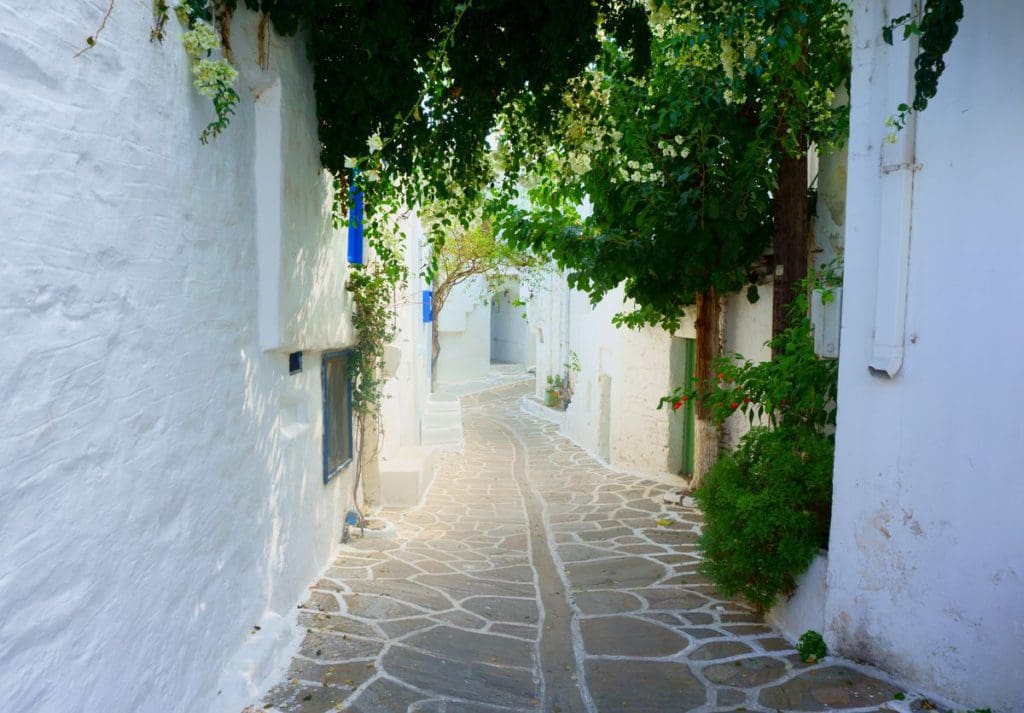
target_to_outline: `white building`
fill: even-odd
[[[434,374],[437,384],[451,384],[470,381],[484,377],[488,374],[491,363],[492,339],[491,316],[491,290],[483,276],[474,276],[454,287],[442,309],[436,314],[440,348]]]
[[[439,335],[440,350],[434,376],[438,385],[463,383],[486,377],[493,365],[519,365],[525,370],[533,368],[536,360],[535,340],[527,320],[528,305],[534,300],[533,290],[534,274],[526,271],[518,275],[510,271],[506,278],[477,275],[455,285],[444,306],[436,316]]]
[[[424,446],[424,420],[431,388],[431,315],[428,287],[420,274],[426,261],[425,240],[421,224],[415,215],[411,214],[404,220],[404,230],[407,237],[406,266],[409,273],[408,286],[397,296],[396,313],[397,334],[386,360],[384,394],[380,440],[379,476],[374,493],[365,493],[372,504],[388,507],[402,507],[417,504],[433,477],[434,449]]]
[[[320,167],[312,79],[302,40],[270,39],[268,71],[256,66],[257,15],[239,9],[231,30],[242,101],[225,132],[205,147],[198,134],[213,117],[209,100],[197,95],[173,17],[164,44],[150,42],[151,4],[118,2],[95,48],[74,58],[105,9],[96,4],[64,1],[0,6],[0,211],[0,396],[0,687],[4,711],[40,713],[232,710],[233,697],[260,676],[313,576],[329,561],[352,497],[351,467],[324,483],[322,356],[352,345],[344,233],[331,228],[329,182]],[[302,351],[302,371],[291,375],[288,354]]]
[[[537,382],[535,400],[543,402],[549,376],[569,378],[572,395],[564,414],[558,418],[563,433],[610,465],[644,474],[691,474],[695,465],[697,442],[692,410],[657,409],[658,401],[693,373],[696,344],[694,309],[682,319],[674,335],[656,326],[635,330],[613,326],[614,314],[630,309],[619,287],[593,306],[586,294],[569,288],[562,274],[552,273],[530,304],[529,317],[536,340]],[[752,305],[741,293],[728,296],[722,348],[756,360],[771,356],[764,343],[771,337],[771,285],[761,288],[761,299]],[[748,426],[744,418],[732,419],[722,433],[727,443],[735,442]]]
[[[1024,431],[1019,412],[1024,396],[1024,334],[1020,327],[1024,296],[1019,284],[1024,242],[1017,211],[1023,192],[1019,166],[1024,162],[1024,59],[1018,34],[1024,25],[1024,4],[1010,0],[965,4],[965,17],[948,55],[936,98],[888,145],[885,121],[912,93],[912,44],[884,45],[880,30],[890,19],[911,10],[908,1],[854,2],[851,132],[835,486],[826,607],[827,637],[839,653],[863,658],[969,705],[1001,711],[1024,711],[1024,526]]]

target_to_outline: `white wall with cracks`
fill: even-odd
[[[1024,160],[1024,54],[1020,53],[1019,28],[1024,26],[1024,5],[1008,0],[970,5],[947,57],[937,96],[892,145],[885,143],[887,117],[909,96],[913,57],[907,43],[885,46],[880,31],[888,19],[908,10],[909,2],[854,2],[851,134],[835,485],[826,610],[830,643],[839,652],[871,661],[969,705],[1003,711],[1024,710],[1024,692],[1019,673],[1024,661],[1024,531],[1020,521],[1024,496],[1024,431],[1018,410],[1024,398],[1023,335],[1019,325],[1024,306],[1019,276],[1024,250],[1019,214],[1021,194],[1020,166]]]
[[[118,1],[96,47],[73,59],[100,20],[107,2],[0,0],[0,324],[0,397],[0,681],[5,711],[41,713],[227,710],[225,697],[246,690],[269,668],[272,652],[307,584],[331,558],[352,483],[344,476],[322,485],[320,352],[351,344],[342,239],[330,226],[328,182],[319,167],[311,72],[300,40],[269,39],[270,70],[256,67],[256,15],[239,10],[233,23],[234,54],[241,68],[241,103],[227,130],[207,147],[197,137],[213,116],[209,101],[195,93],[175,20],[163,45],[150,42],[151,3]],[[258,97],[276,86],[281,101],[279,154],[260,142],[268,126],[257,131]],[[279,309],[268,323],[273,351],[263,351],[258,313],[268,305]],[[256,160],[279,166],[280,183],[256,185]],[[287,351],[305,350],[305,370],[289,377]],[[276,273],[260,260],[266,250],[277,251]]]

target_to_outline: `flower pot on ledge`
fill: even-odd
[[[561,395],[559,390],[555,388],[548,388],[545,392],[545,405],[552,408],[561,408]]]

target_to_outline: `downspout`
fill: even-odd
[[[868,367],[872,375],[894,378],[903,365],[904,352],[912,215],[915,173],[920,167],[916,162],[916,135],[917,113],[911,112],[902,130],[894,134],[894,138],[883,142],[880,151],[880,189],[881,198],[873,345]],[[915,37],[888,49],[893,60],[888,65],[904,70],[889,72],[887,98],[912,96],[914,91],[914,60],[918,51],[918,43]]]

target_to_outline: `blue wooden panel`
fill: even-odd
[[[353,264],[363,264],[363,254],[364,234],[363,230],[364,210],[363,192],[357,187],[353,175],[353,182],[349,189],[350,199],[348,230],[348,263]]]
[[[422,295],[422,318],[424,323],[428,323],[433,321],[432,302],[432,297],[433,293],[432,290],[423,290]]]

